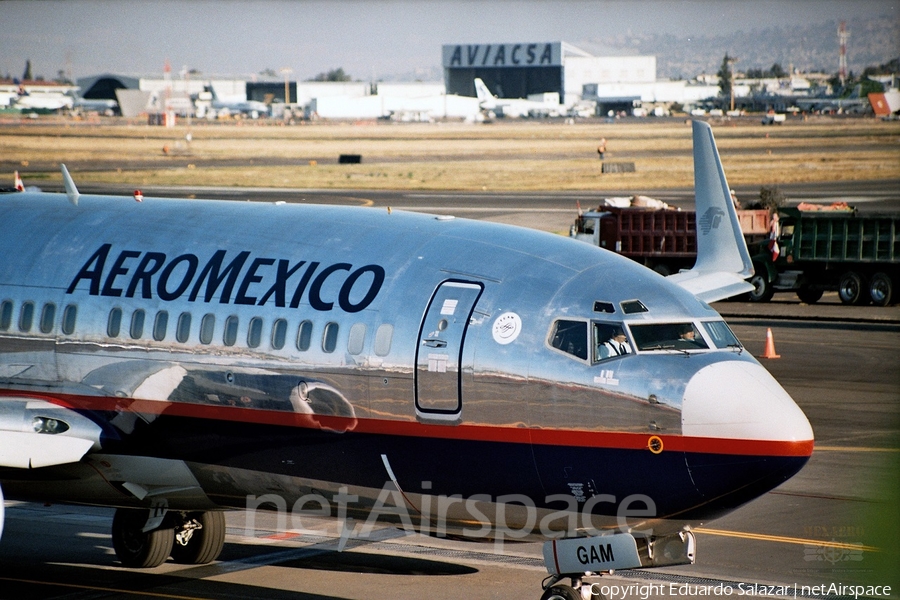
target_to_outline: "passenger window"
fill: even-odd
[[[716,347],[721,349],[728,348],[741,348],[742,345],[724,321],[711,321],[702,323]]]
[[[691,323],[661,323],[657,324],[631,324],[631,332],[639,351],[682,350],[688,350],[707,349],[708,347],[696,327]]]
[[[583,321],[558,320],[554,325],[553,332],[550,340],[551,346],[564,352],[584,360],[588,359],[588,334],[587,323]]]
[[[192,318],[190,313],[184,312],[179,315],[176,327],[176,340],[180,343],[184,343],[188,341],[190,334],[190,330]]]
[[[165,339],[167,332],[168,315],[167,311],[159,311],[156,316],[153,329],[153,339],[156,341],[162,341]]]
[[[263,324],[262,319],[258,317],[254,317],[249,321],[248,334],[248,346],[251,348],[256,348],[260,345],[261,341],[262,328]]]
[[[339,327],[337,323],[333,322],[326,323],[326,325],[324,330],[322,348],[327,353],[332,353],[336,349]]]
[[[113,308],[110,312],[108,319],[107,329],[108,337],[115,338],[119,336],[121,328],[122,312],[121,308]]]
[[[131,321],[130,333],[131,339],[137,339],[142,338],[145,319],[145,310],[139,309],[134,311]]]
[[[33,302],[25,302],[22,306],[20,315],[19,326],[20,331],[27,332],[31,330],[34,316],[34,306]]]
[[[223,341],[225,346],[234,346],[237,340],[238,326],[238,317],[233,315],[227,318],[225,322]]]
[[[5,331],[9,330],[12,321],[13,303],[7,299],[0,304],[0,330]]]
[[[284,319],[277,319],[273,325],[272,342],[272,348],[279,350],[283,348],[286,341],[287,321]]]
[[[348,342],[348,353],[351,355],[358,355],[362,353],[364,345],[366,332],[366,325],[362,323],[356,323],[350,327]]]
[[[77,306],[69,304],[65,307],[62,320],[62,332],[66,335],[70,335],[74,333],[76,325],[77,310]]]
[[[300,325],[298,330],[297,345],[298,350],[302,351],[306,351],[310,348],[313,328],[311,321],[303,321]]]
[[[593,327],[595,350],[594,361],[602,361],[633,353],[633,350],[627,336],[624,326],[620,323],[606,323],[594,322]]]
[[[390,351],[392,342],[393,326],[389,324],[382,324],[376,331],[374,343],[374,351],[377,356],[387,356]]]
[[[211,314],[205,314],[201,320],[200,332],[199,337],[201,343],[207,345],[211,343],[213,338],[215,325],[215,315]]]
[[[40,331],[43,333],[50,333],[53,329],[55,318],[56,305],[52,303],[47,303],[43,306],[40,321]]]

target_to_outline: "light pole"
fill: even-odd
[[[735,104],[734,102],[735,98],[734,89],[735,82],[734,81],[734,64],[739,60],[735,57],[730,57],[728,63],[729,61],[730,75],[730,111],[733,112],[735,108]]]
[[[290,102],[289,79],[289,75],[293,73],[293,69],[286,67],[279,70],[284,75],[285,81],[285,102],[286,108]]]

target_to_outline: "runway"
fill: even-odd
[[[890,594],[869,597],[898,597],[898,482],[900,415],[900,307],[845,307],[828,293],[820,305],[804,306],[785,293],[768,305],[719,302],[717,306],[750,353],[762,354],[767,329],[772,329],[780,359],[761,360],[806,413],[816,434],[816,449],[807,467],[785,484],[735,512],[698,530],[697,564],[650,571],[619,572],[599,580],[605,586],[621,586],[619,598],[663,598],[708,595],[711,590],[729,588],[734,596],[771,596],[796,589],[798,597],[842,597],[840,586],[893,586]],[[225,551],[215,564],[193,567],[171,563],[146,571],[119,568],[110,539],[111,509],[7,503],[5,531],[0,542],[0,599],[40,598],[69,599],[129,598],[418,599],[539,599],[543,570],[540,544],[477,544],[413,536],[396,537],[394,530],[379,531],[379,540],[358,544],[352,541],[344,552],[338,553],[334,522],[313,522],[304,533],[278,527],[275,517],[257,516],[255,527],[248,527],[246,512],[229,513]],[[549,229],[572,222],[574,197],[585,206],[589,195],[541,195],[403,194],[317,191],[261,192],[241,190],[231,199],[306,201],[367,204],[375,208],[426,209]],[[884,188],[868,192],[874,206],[893,207],[892,193]]]

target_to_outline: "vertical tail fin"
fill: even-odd
[[[475,78],[474,81],[476,91],[476,95],[483,108],[487,108],[494,103],[495,98],[481,78]]]
[[[691,270],[672,275],[668,277],[706,302],[712,302],[750,291],[753,287],[744,280],[753,274],[752,262],[745,242],[710,126],[702,121],[693,121],[693,145],[697,227],[697,261]]]

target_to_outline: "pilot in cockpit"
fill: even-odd
[[[598,358],[603,359],[633,353],[624,332],[620,327],[616,327],[612,331],[610,338],[601,344],[598,348]]]

